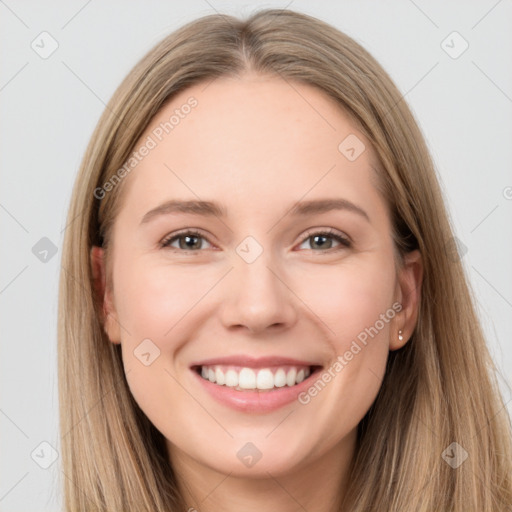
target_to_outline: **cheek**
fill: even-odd
[[[156,344],[161,344],[163,339],[175,339],[174,331],[177,327],[200,301],[203,296],[213,287],[217,278],[210,272],[203,272],[195,268],[177,265],[173,267],[166,265],[146,265],[141,261],[138,265],[126,266],[126,272],[119,274],[115,292],[116,308],[121,323],[126,327],[124,340],[130,343],[140,343],[141,339],[146,338],[154,339]]]
[[[367,412],[378,393],[385,370],[389,349],[390,325],[397,312],[392,308],[394,300],[395,270],[391,263],[383,257],[380,261],[364,262],[360,260],[351,265],[342,266],[325,274],[325,279],[315,279],[316,287],[309,286],[308,304],[329,328],[329,339],[334,353],[330,364],[322,371],[309,389],[300,397],[300,401],[318,420],[319,425],[333,421],[333,417],[342,414],[345,419],[344,429],[333,430],[326,437],[333,443],[351,428],[354,428]],[[321,289],[317,285],[322,282],[329,284]]]
[[[332,349],[332,359],[327,369],[324,382],[330,390],[329,395],[333,400],[332,407],[336,410],[342,409],[352,411],[351,417],[360,419],[369,407],[377,393],[384,373],[389,350],[390,327],[397,312],[393,309],[395,285],[395,270],[391,259],[371,257],[366,260],[361,258],[337,267],[325,268],[304,282],[302,292],[306,302],[322,321]],[[321,383],[317,388],[324,389]],[[316,390],[311,393],[316,396]]]
[[[170,420],[168,410],[163,410],[161,404],[174,404],[187,403],[190,398],[173,377],[177,375],[180,350],[194,337],[194,330],[200,327],[201,322],[196,319],[204,303],[201,299],[214,287],[220,276],[210,269],[200,269],[196,266],[156,264],[140,259],[119,263],[117,269],[115,293],[116,308],[121,328],[123,363],[128,384],[136,401],[154,423],[163,428]]]
[[[382,324],[381,315],[386,315],[392,306],[395,288],[395,271],[393,266],[387,258],[373,258],[361,259],[336,266],[322,268],[316,273],[311,271],[309,277],[303,278],[300,287],[307,303],[323,322],[330,333],[330,338],[338,354],[342,353],[349,348],[351,341],[361,333],[363,339],[365,331],[377,323],[377,329],[386,337],[389,330],[389,321]],[[394,315],[392,310],[387,316]]]
[[[193,327],[190,322],[199,309],[201,299],[214,285],[219,278],[211,272],[201,272],[196,268],[177,265],[153,264],[142,259],[125,265],[120,263],[116,277],[115,300],[119,320],[123,327],[121,331],[123,362],[127,381],[133,397],[144,412],[158,429],[172,435],[171,429],[179,429],[179,424],[175,420],[177,415],[185,415],[190,407],[190,396],[176,380],[178,374],[175,359],[180,350],[193,335]]]

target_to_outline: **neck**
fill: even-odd
[[[354,455],[356,440],[356,429],[330,450],[314,459],[310,455],[307,462],[278,474],[270,470],[257,477],[249,477],[231,472],[223,473],[194,459],[168,442],[168,446],[173,468],[178,480],[178,487],[189,512],[210,512],[227,512],[244,510],[244,512],[259,512],[268,508],[276,512],[294,512],[298,510],[315,510],[315,512],[340,512],[348,481],[350,465]]]

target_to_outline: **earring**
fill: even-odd
[[[399,330],[398,333],[398,337],[399,341],[402,341],[403,340],[402,331],[403,330]]]

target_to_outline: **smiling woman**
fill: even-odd
[[[352,39],[317,19],[291,11],[263,10],[244,20],[218,14],[193,21],[164,39],[138,63],[113,96],[92,137],[75,184],[65,238],[59,307],[59,379],[65,507],[69,511],[257,511],[271,503],[272,510],[351,511],[508,511],[512,505],[510,424],[460,261],[445,249],[453,236],[432,162],[418,126],[394,84],[376,61]]]

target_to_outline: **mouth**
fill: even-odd
[[[190,368],[202,379],[218,386],[241,392],[246,392],[250,391],[260,393],[275,392],[281,389],[294,388],[310,378],[321,370],[323,366],[317,365],[286,365],[263,367],[259,368],[230,365],[215,364],[213,365],[195,365]]]

